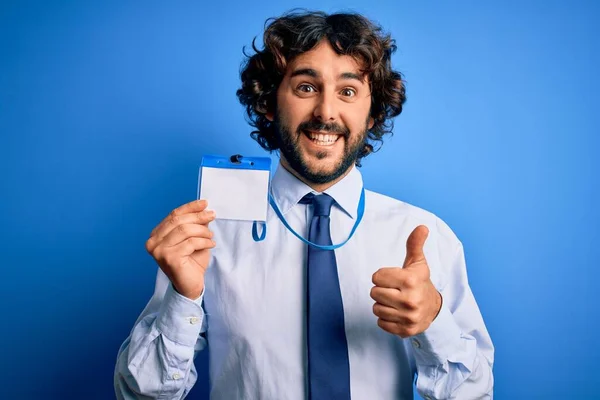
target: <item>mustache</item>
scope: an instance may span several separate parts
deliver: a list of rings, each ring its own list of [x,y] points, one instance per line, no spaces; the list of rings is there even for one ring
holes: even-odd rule
[[[329,123],[329,124],[314,120],[306,121],[300,124],[297,129],[298,133],[304,130],[317,131],[321,131],[325,132],[334,133],[348,137],[350,133],[349,129],[340,125],[336,123]]]

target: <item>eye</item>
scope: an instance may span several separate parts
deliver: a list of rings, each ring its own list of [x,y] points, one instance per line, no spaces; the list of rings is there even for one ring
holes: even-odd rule
[[[352,97],[356,95],[356,91],[354,89],[350,88],[345,88],[340,92],[343,96],[348,97]]]
[[[305,93],[311,93],[316,91],[316,90],[312,85],[306,84],[302,84],[297,87],[298,92],[299,91]]]

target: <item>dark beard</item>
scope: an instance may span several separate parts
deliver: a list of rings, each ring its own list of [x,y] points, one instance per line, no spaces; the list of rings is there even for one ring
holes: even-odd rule
[[[356,141],[353,145],[349,140],[350,134],[347,128],[343,128],[336,124],[324,124],[314,121],[304,122],[299,125],[294,136],[285,121],[281,119],[277,112],[274,122],[277,132],[277,138],[280,152],[293,170],[309,182],[317,184],[323,184],[331,182],[339,178],[355,163],[360,153],[364,146],[368,129],[366,125],[364,131],[360,133],[361,139]],[[344,139],[344,150],[343,155],[338,164],[331,173],[316,172],[312,172],[306,162],[302,157],[298,144],[301,135],[304,135],[303,130],[323,131],[341,134]],[[317,159],[321,160],[327,156],[327,150],[316,154]]]

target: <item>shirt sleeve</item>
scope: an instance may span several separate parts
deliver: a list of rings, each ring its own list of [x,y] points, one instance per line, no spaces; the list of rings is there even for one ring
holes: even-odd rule
[[[164,273],[159,268],[154,294],[135,324],[129,336],[122,345],[118,354],[114,377],[115,392],[118,399],[179,399],[184,398],[196,382],[197,374],[194,363],[195,355],[206,346],[205,332],[207,328],[204,311],[202,307],[203,294],[197,300],[191,300],[177,293]]]
[[[446,270],[447,281],[443,288],[438,288],[444,299],[439,314],[426,331],[410,338],[417,367],[417,391],[425,399],[493,399],[493,376],[492,372],[494,352],[494,348],[480,312],[468,283],[463,247],[459,240],[451,257],[441,257],[441,262]]]

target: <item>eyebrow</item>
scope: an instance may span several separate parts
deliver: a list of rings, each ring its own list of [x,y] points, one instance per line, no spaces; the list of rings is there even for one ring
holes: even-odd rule
[[[304,75],[314,78],[320,78],[320,74],[315,70],[311,68],[301,68],[292,72],[290,77],[292,78],[297,76]],[[345,72],[339,75],[338,79],[345,80],[356,80],[364,84],[363,78],[359,74],[351,72]]]
[[[313,69],[309,68],[303,68],[292,71],[291,78],[302,75],[306,75],[314,78],[318,78],[320,75],[318,72]]]
[[[350,72],[344,72],[346,73],[342,73],[339,78],[345,80],[354,79],[352,80],[357,80],[362,83],[364,82],[362,77],[358,74]]]

